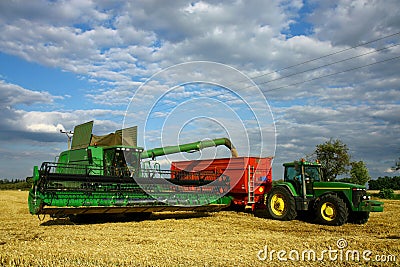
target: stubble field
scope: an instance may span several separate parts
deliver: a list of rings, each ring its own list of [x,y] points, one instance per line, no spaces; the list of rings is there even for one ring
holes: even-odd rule
[[[27,208],[27,191],[0,191],[0,266],[394,266],[400,264],[400,201],[392,200],[385,200],[385,211],[381,213],[373,213],[368,223],[364,225],[356,225],[348,224],[338,227],[323,226],[297,220],[289,222],[283,222],[254,217],[250,214],[229,211],[207,214],[185,213],[163,213],[153,214],[149,220],[141,221],[119,221],[75,224],[66,219],[52,220],[48,217],[43,221],[39,221],[37,217],[29,214]]]

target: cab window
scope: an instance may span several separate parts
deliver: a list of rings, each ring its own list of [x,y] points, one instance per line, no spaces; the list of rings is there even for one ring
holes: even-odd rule
[[[320,181],[320,175],[319,168],[315,166],[305,166],[305,176],[306,180],[308,178],[312,180],[310,181]]]
[[[299,179],[301,175],[300,169],[293,166],[294,167],[287,167],[286,170],[286,180],[291,181],[299,180]]]

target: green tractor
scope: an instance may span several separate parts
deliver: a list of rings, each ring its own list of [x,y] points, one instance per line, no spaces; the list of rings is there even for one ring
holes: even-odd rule
[[[308,218],[315,219],[318,223],[328,225],[342,225],[348,222],[358,224],[363,224],[368,221],[370,212],[383,212],[383,203],[378,201],[372,200],[366,193],[366,189],[364,186],[347,183],[322,181],[321,177],[321,165],[317,162],[309,162],[302,160],[301,161],[288,163],[283,164],[284,168],[284,181],[274,185],[267,196],[266,203],[268,215],[275,219],[287,221],[294,219],[299,215],[307,214]]]

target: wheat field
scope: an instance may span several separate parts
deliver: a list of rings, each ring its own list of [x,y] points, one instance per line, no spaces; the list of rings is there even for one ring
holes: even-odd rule
[[[400,264],[400,230],[399,219],[400,201],[392,200],[385,200],[385,211],[381,213],[373,213],[368,223],[364,225],[347,224],[339,227],[323,226],[297,220],[284,222],[255,217],[251,214],[228,211],[207,214],[189,213],[155,213],[148,220],[140,221],[117,220],[105,222],[75,224],[66,219],[52,220],[48,217],[41,221],[35,216],[29,215],[27,207],[27,191],[0,191],[0,266],[7,266],[333,266],[394,266]],[[315,258],[310,251],[316,252]]]

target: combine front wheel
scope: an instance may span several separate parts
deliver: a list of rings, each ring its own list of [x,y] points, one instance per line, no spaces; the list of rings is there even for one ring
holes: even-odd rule
[[[295,205],[295,201],[293,197],[287,189],[282,187],[277,187],[272,189],[268,195],[267,202],[267,209],[269,214],[272,218],[280,220],[287,221],[294,219],[297,215]]]

